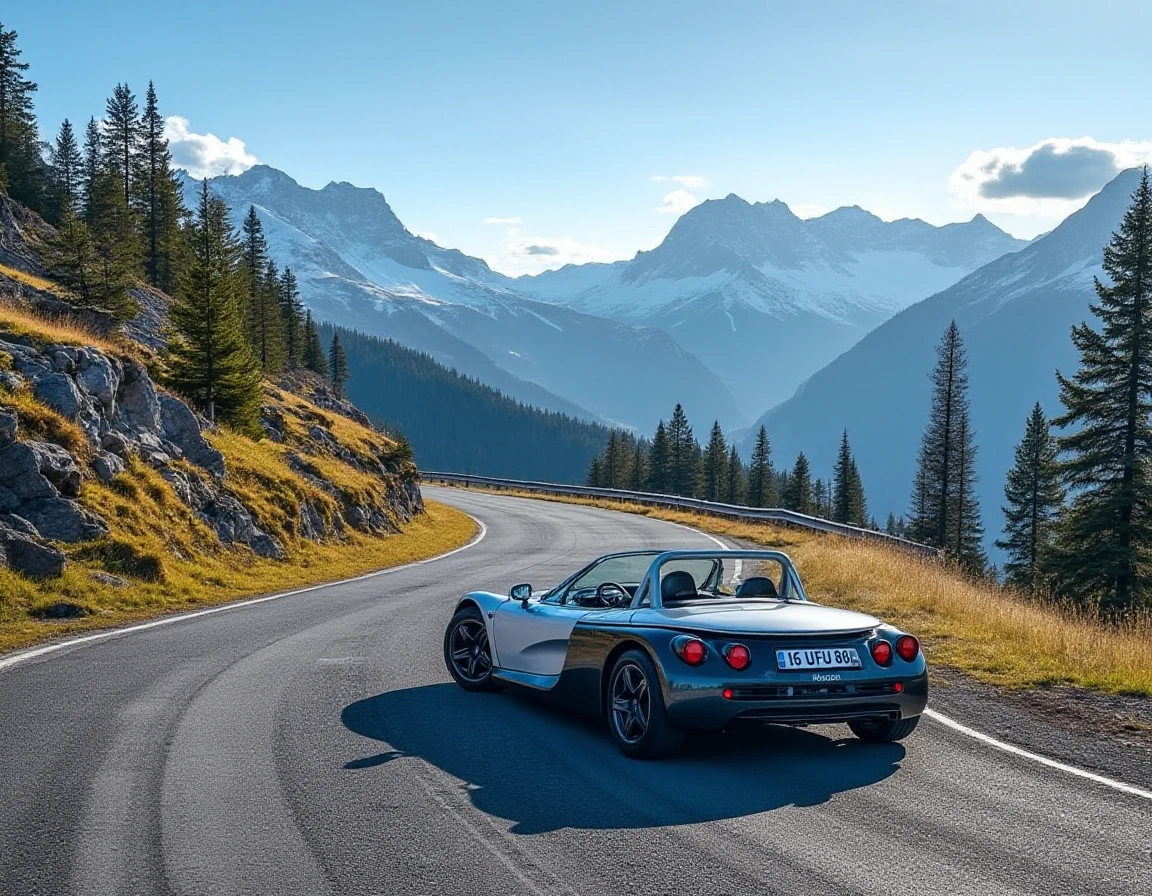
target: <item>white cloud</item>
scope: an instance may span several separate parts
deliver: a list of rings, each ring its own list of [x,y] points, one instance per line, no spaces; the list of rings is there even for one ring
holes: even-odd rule
[[[568,264],[582,264],[592,262],[608,262],[618,260],[623,256],[600,246],[583,243],[570,237],[523,236],[518,229],[509,229],[506,233],[506,242],[501,252],[494,258],[487,259],[493,268],[511,276],[540,273],[545,270],[556,269]]]
[[[1152,161],[1152,142],[1127,140],[1109,143],[1084,136],[1080,138],[1048,138],[1026,148],[1004,147],[973,151],[949,178],[949,189],[957,203],[965,208],[1016,215],[1061,218],[1072,212],[1122,170]]]
[[[222,174],[237,175],[259,163],[258,159],[247,151],[244,141],[232,136],[225,141],[210,133],[198,134],[191,132],[189,120],[180,116],[170,116],[165,120],[164,137],[168,140],[174,163],[177,167],[185,169],[194,178],[212,177]]]
[[[662,197],[662,204],[654,210],[658,212],[680,215],[700,203],[700,199],[695,195],[687,190],[679,189],[666,194]]]
[[[686,188],[693,189],[699,189],[708,184],[707,179],[702,176],[696,175],[676,175],[672,176],[658,175],[652,175],[651,180],[658,182],[675,182]]]
[[[483,219],[482,223],[489,225],[518,225],[522,223],[521,217],[488,217]]]

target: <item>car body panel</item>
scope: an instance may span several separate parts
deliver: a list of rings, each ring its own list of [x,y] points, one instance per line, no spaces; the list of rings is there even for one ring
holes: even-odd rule
[[[860,718],[908,718],[922,714],[928,699],[927,669],[922,651],[910,663],[895,655],[888,667],[876,665],[869,647],[878,638],[894,643],[904,633],[869,615],[808,602],[791,561],[779,552],[732,551],[732,557],[783,560],[785,576],[790,578],[790,600],[703,600],[670,607],[659,607],[658,571],[663,559],[725,554],[716,552],[670,552],[656,556],[646,577],[637,585],[632,607],[596,609],[557,604],[556,597],[564,585],[550,591],[535,591],[527,602],[488,592],[471,592],[459,602],[477,605],[485,619],[493,652],[494,676],[505,683],[531,691],[544,699],[593,715],[604,714],[606,685],[617,657],[630,648],[647,652],[657,672],[669,722],[685,729],[715,729],[742,722],[804,724]],[[777,649],[854,647],[861,661],[860,669],[781,670],[776,663]],[[699,638],[706,646],[705,661],[690,667],[675,653],[674,642],[687,636]],[[723,659],[726,647],[740,642],[751,653],[752,664],[737,672]],[[636,606],[643,596],[657,606]]]

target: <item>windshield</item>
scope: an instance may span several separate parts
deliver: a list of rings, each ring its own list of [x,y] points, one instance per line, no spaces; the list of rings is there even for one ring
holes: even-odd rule
[[[699,557],[669,560],[661,565],[659,573],[665,605],[687,601],[724,599],[741,600],[775,600],[796,598],[784,566],[780,561],[773,559],[751,558],[718,554],[714,557]],[[666,590],[663,583],[671,575],[678,575]],[[691,576],[691,586],[681,574],[685,572]]]
[[[569,595],[579,592],[596,589],[602,584],[610,582],[622,585],[638,585],[645,575],[658,552],[654,551],[639,554],[610,557],[596,564],[573,580],[567,591]]]

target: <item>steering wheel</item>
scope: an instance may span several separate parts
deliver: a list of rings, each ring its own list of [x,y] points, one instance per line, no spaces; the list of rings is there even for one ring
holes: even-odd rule
[[[625,608],[631,603],[632,597],[622,585],[610,581],[601,583],[596,589],[595,598],[603,608]]]

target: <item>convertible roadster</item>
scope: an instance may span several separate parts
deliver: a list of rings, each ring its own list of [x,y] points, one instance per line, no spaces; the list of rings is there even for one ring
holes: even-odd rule
[[[515,585],[507,596],[475,591],[460,599],[444,636],[444,656],[449,673],[462,688],[473,691],[518,687],[575,709],[606,717],[612,738],[626,755],[640,758],[665,756],[678,749],[688,729],[720,729],[740,723],[810,724],[843,721],[862,740],[879,742],[901,740],[914,730],[928,699],[926,664],[916,638],[863,613],[821,606],[808,600],[791,559],[779,551],[646,551],[611,554],[598,559],[550,590],[540,593],[527,584]]]

